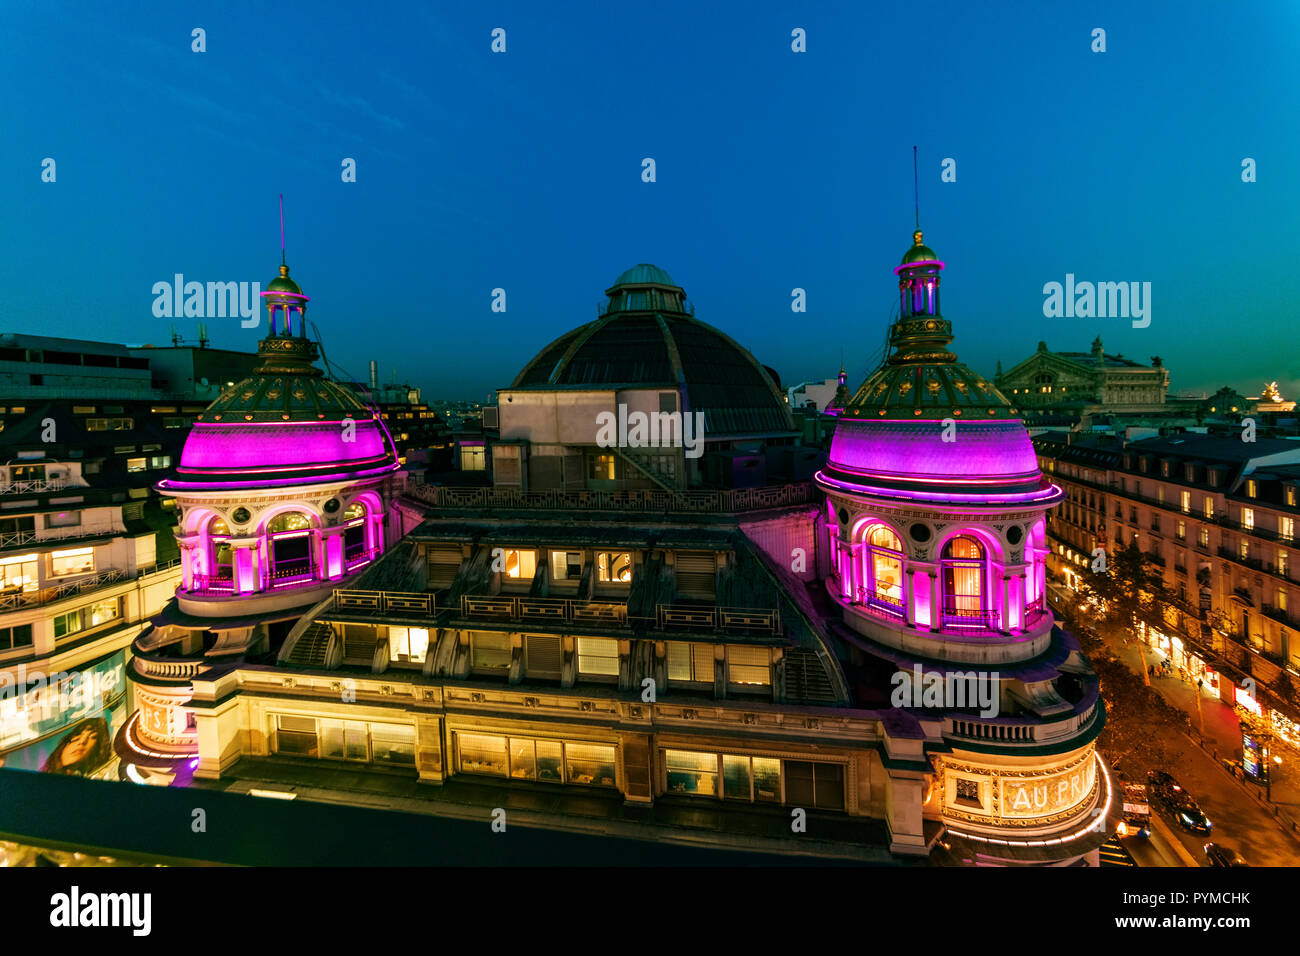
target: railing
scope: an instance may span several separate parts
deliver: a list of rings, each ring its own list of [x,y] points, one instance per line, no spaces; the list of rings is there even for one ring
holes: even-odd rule
[[[74,527],[60,528],[51,528],[0,533],[0,549],[24,546],[32,543],[82,537],[86,538],[99,537],[116,533],[111,530],[88,530],[79,525]]]
[[[394,614],[403,615],[412,614],[432,617],[435,607],[434,595],[430,593],[334,589],[332,605],[334,610],[355,613]]]
[[[904,601],[900,598],[894,598],[863,587],[858,590],[858,603],[868,609],[888,616],[901,619],[904,615]]]
[[[418,483],[408,484],[405,494],[444,509],[464,508],[542,510],[602,510],[680,513],[738,513],[810,503],[815,500],[815,491],[810,481],[776,486],[743,489],[682,491],[650,490],[616,491],[552,491],[530,492],[496,488],[460,488],[426,485]]]
[[[0,611],[44,605],[74,595],[92,591],[110,584],[131,579],[129,575],[119,570],[107,570],[85,578],[52,587],[27,591],[18,591],[0,594]]]
[[[137,652],[133,657],[133,665],[141,675],[173,679],[193,679],[204,664],[203,660],[168,659],[154,658]]]
[[[780,633],[780,615],[777,609],[736,608],[701,605],[657,605],[654,619],[629,617],[625,603],[502,595],[464,595],[461,599],[461,614],[467,620],[478,620],[607,626],[625,628],[637,623],[647,624],[660,631],[704,630],[735,633]]]
[[[1040,596],[1027,604],[1024,610],[1024,617],[1026,622],[1043,614],[1048,612],[1045,594]]]
[[[951,628],[992,631],[998,630],[999,622],[999,612],[992,609],[971,610],[945,606],[942,611],[941,620],[943,628]]]
[[[196,573],[191,575],[191,583],[186,593],[219,593],[230,594],[235,592],[235,583],[232,570],[232,575],[217,574],[213,575]]]
[[[273,565],[270,575],[272,588],[294,584],[313,579],[314,570],[310,559],[299,559],[291,561],[279,562]]]
[[[780,634],[780,623],[779,610],[675,605],[657,605],[656,623],[660,631],[702,629],[727,632],[768,633]]]
[[[19,480],[6,483],[0,483],[0,495],[40,493],[45,492],[62,490],[68,486],[66,480],[61,478],[52,478],[48,479],[37,479]]]
[[[359,550],[350,555],[345,552],[345,568],[348,572],[355,568],[373,561],[380,553],[378,549],[367,549],[363,550]]]

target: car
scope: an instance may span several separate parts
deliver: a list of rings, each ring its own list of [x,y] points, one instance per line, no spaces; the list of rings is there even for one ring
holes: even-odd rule
[[[1246,867],[1251,866],[1239,854],[1221,844],[1211,842],[1204,845],[1204,850],[1211,866],[1224,867]]]
[[[1211,831],[1213,825],[1207,816],[1189,796],[1185,796],[1183,800],[1171,802],[1168,806],[1169,812],[1184,829],[1194,833],[1207,834]]]
[[[1173,776],[1164,771],[1149,771],[1147,776],[1149,793],[1158,800],[1167,806],[1182,799],[1187,794]]]

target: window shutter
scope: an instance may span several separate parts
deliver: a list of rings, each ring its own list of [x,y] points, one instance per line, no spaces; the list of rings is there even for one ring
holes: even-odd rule
[[[450,587],[454,580],[462,560],[462,554],[460,548],[451,548],[442,547],[430,549],[428,571],[429,587],[433,589]]]
[[[559,678],[561,670],[561,638],[552,636],[530,635],[526,637],[526,669],[529,676]]]
[[[678,552],[675,557],[677,591],[685,596],[712,599],[716,593],[716,558],[713,552]]]

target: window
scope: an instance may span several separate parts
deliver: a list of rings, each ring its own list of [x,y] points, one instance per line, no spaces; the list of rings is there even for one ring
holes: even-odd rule
[[[1257,490],[1258,488],[1256,479],[1248,479],[1246,482],[1246,490],[1247,496],[1253,499],[1257,497]]]
[[[96,413],[96,406],[74,405],[72,409],[73,414],[79,414],[92,415]]]
[[[669,793],[680,793],[704,796],[720,796],[719,787],[718,754],[668,750],[664,752],[667,777],[667,789]]]
[[[415,731],[413,726],[381,723],[371,723],[369,727],[371,742],[371,762],[379,764],[415,766]]]
[[[318,750],[315,718],[277,715],[276,751],[280,753],[313,757],[318,756]]]
[[[1254,514],[1253,509],[1243,507],[1241,510],[1241,524],[1243,529],[1247,531],[1253,530],[1254,526]]]
[[[88,431],[130,430],[134,428],[134,422],[132,418],[87,418],[84,425]]]
[[[0,592],[9,593],[20,591],[32,591],[38,587],[38,557],[34,553],[0,559]]]
[[[1288,565],[1288,553],[1284,550],[1277,551],[1277,573],[1283,577],[1287,577]]]
[[[1284,490],[1284,497],[1286,505],[1294,507],[1297,503],[1297,489],[1293,486],[1286,486]]]
[[[619,672],[618,640],[577,637],[578,669],[580,675],[593,676],[608,676],[617,677]]]
[[[1165,500],[1165,489],[1163,485],[1157,485],[1157,502],[1160,504],[1164,504]]]
[[[271,565],[271,575],[274,584],[288,583],[313,577],[313,546],[310,516],[301,512],[284,512],[273,517],[266,526],[267,544]]]
[[[701,683],[714,684],[714,645],[703,643],[667,642],[667,667],[669,681]]]
[[[844,769],[842,765],[816,762],[790,761],[784,761],[786,803],[790,805],[833,810],[844,810]]]
[[[297,756],[404,766],[415,766],[415,732],[413,726],[338,719],[276,715],[276,736],[274,748],[277,753]]]
[[[1185,540],[1186,536],[1186,525],[1185,521],[1179,520],[1177,523],[1177,527],[1176,536],[1178,540]]]
[[[94,628],[120,617],[120,599],[115,598],[99,602],[54,617],[54,634],[56,639]]]
[[[390,660],[394,662],[413,663],[424,663],[429,643],[429,633],[426,628],[406,627],[389,627],[389,646]]]
[[[1289,541],[1293,540],[1294,534],[1294,518],[1287,516],[1279,516],[1278,523],[1278,536],[1280,540]]]
[[[47,514],[45,520],[46,528],[76,527],[81,525],[81,511],[70,511]]]
[[[1168,477],[1170,472],[1170,465],[1168,461],[1161,461],[1161,473],[1163,477]]]
[[[1244,561],[1249,559],[1249,547],[1250,543],[1248,539],[1244,538],[1239,542],[1239,558]]]
[[[127,458],[126,466],[128,473],[138,473],[146,470],[146,459],[142,457]]]
[[[1277,610],[1281,612],[1286,612],[1288,608],[1288,599],[1286,589],[1279,588],[1277,591],[1276,604],[1277,602]]]
[[[157,469],[168,468],[172,465],[170,456],[163,456],[153,456],[149,458],[149,469]]]
[[[901,543],[895,534],[884,524],[875,524],[867,530],[864,541],[864,598],[866,603],[901,613],[903,605],[902,586],[903,569]]]
[[[95,565],[93,548],[82,548],[70,550],[55,551],[50,554],[50,573],[52,577],[57,577],[89,573],[94,571]]]
[[[182,428],[187,427],[189,421],[185,418],[176,416],[163,417],[163,427],[167,429]]]
[[[511,643],[509,635],[485,632],[476,632],[471,635],[471,667],[475,670],[502,671],[509,667],[511,659]]]
[[[616,784],[615,761],[615,748],[611,746],[589,744],[565,743],[564,750],[567,779],[569,783],[611,787]]]
[[[607,480],[611,481],[615,479],[615,459],[613,454],[589,454],[588,461],[588,477],[592,480]]]
[[[556,582],[571,582],[576,583],[580,580],[582,572],[582,552],[551,552],[551,570],[552,580]]]
[[[461,445],[460,450],[460,467],[462,471],[486,471],[486,449],[484,445]]]
[[[1209,549],[1209,529],[1205,527],[1198,528],[1198,545],[1203,548]]]
[[[985,563],[984,549],[980,543],[970,536],[959,536],[946,543],[942,560],[944,596],[943,614],[947,617],[958,618],[979,617],[984,608],[983,588]]]
[[[502,583],[531,583],[536,571],[536,552],[532,550],[514,549],[505,549],[497,557],[504,562],[498,566],[507,581]]]
[[[560,637],[548,635],[527,635],[524,640],[525,662],[525,672],[530,677],[557,681],[561,676],[562,662],[562,645]]]
[[[767,648],[732,645],[727,645],[725,650],[728,669],[728,679],[730,683],[760,686],[770,686],[770,654]]]
[[[1190,500],[1191,500],[1189,491],[1181,491],[1181,509],[1183,513],[1190,513],[1191,509]]]
[[[0,628],[0,652],[22,647],[29,647],[33,645],[32,626],[31,623]]]
[[[628,552],[600,552],[596,554],[597,570],[597,580],[601,583],[630,583],[632,574],[632,554]]]
[[[1214,502],[1213,498],[1207,495],[1204,500],[1203,506],[1204,508],[1204,517],[1208,520],[1212,520],[1214,516]]]

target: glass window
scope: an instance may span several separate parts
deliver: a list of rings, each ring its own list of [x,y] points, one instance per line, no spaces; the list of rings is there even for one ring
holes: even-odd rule
[[[750,801],[752,797],[750,757],[727,755],[722,755],[722,766],[723,796],[727,799]]]
[[[877,524],[868,529],[865,539],[865,560],[864,565],[865,597],[868,602],[894,609],[902,609],[902,582],[903,566],[900,540],[888,527],[882,524]]]
[[[272,534],[283,532],[303,530],[311,527],[311,520],[306,514],[298,512],[289,512],[280,514],[271,519],[267,526],[267,533]]]
[[[532,550],[516,549],[506,549],[501,556],[505,562],[500,567],[505,577],[513,581],[524,582],[532,582],[536,569],[536,552]]]
[[[415,766],[415,731],[413,726],[381,723],[370,723],[370,730],[373,758],[373,762],[379,764]]]
[[[510,777],[514,779],[537,780],[535,741],[527,738],[510,738],[509,742],[510,762]]]
[[[460,466],[462,471],[486,471],[486,451],[485,446],[479,446],[461,446],[460,451]]]
[[[726,653],[728,668],[728,679],[730,683],[770,686],[770,654],[767,648],[730,645],[726,645]]]
[[[612,787],[616,785],[615,750],[613,746],[590,744],[566,743],[564,748],[568,782],[587,785]]]
[[[1241,508],[1241,522],[1243,529],[1248,531],[1254,529],[1254,514],[1253,509],[1247,508]]]
[[[617,677],[619,672],[618,641],[612,639],[590,638],[578,637],[577,642],[579,674]]]
[[[595,454],[589,456],[589,478],[593,480],[615,480],[615,457],[611,454]]]
[[[319,722],[320,746],[320,757],[364,762],[369,760],[367,741],[367,726],[365,722],[322,718]]]
[[[133,473],[144,472],[146,469],[146,459],[142,457],[128,458],[126,464],[128,473]]]
[[[93,548],[83,548],[79,549],[52,552],[50,557],[51,565],[50,572],[52,577],[56,577],[93,572],[95,567]]]
[[[1287,576],[1288,564],[1288,553],[1283,550],[1279,550],[1277,554],[1277,572],[1283,576]]]
[[[602,583],[630,583],[632,574],[632,556],[630,552],[599,552],[597,556],[597,580]]]
[[[279,715],[277,719],[276,750],[281,753],[314,757],[318,756],[316,722],[314,718]]]
[[[559,582],[576,582],[581,578],[582,570],[582,554],[578,552],[564,552],[556,551],[551,553],[551,568],[552,580]]]
[[[1286,516],[1280,516],[1278,520],[1278,535],[1280,539],[1288,541],[1292,540],[1294,535],[1294,518]]]
[[[557,741],[536,740],[536,753],[538,780],[544,782],[562,783],[563,756],[562,751],[562,745]]]
[[[781,791],[780,778],[781,768],[779,759],[756,757],[752,758],[754,797],[756,802],[779,802]]]
[[[713,684],[714,680],[714,652],[713,645],[705,643],[690,644],[683,642],[668,642],[667,649],[668,676],[670,681],[696,682]]]
[[[511,643],[509,635],[486,632],[476,632],[471,635],[472,668],[478,670],[490,669],[499,670],[508,668],[511,660]]]
[[[37,555],[29,554],[0,559],[0,591],[6,592],[35,590],[38,586]]]
[[[66,512],[51,513],[46,515],[45,522],[47,528],[54,528],[73,527],[80,526],[82,522],[81,511],[68,511]]]
[[[487,774],[502,776],[507,776],[507,742],[505,737],[458,733],[457,737],[461,772]]]
[[[390,660],[394,662],[423,663],[426,657],[429,641],[429,634],[427,628],[389,627],[389,644]]]
[[[984,549],[977,540],[968,536],[959,536],[948,542],[943,551],[944,614],[958,617],[983,610]]]
[[[366,511],[364,505],[360,502],[352,502],[344,511],[342,515],[342,520],[347,521],[365,517]]]
[[[843,765],[835,764],[786,760],[785,768],[786,803],[795,806],[812,807],[820,809],[840,810],[844,808]]]
[[[669,793],[681,793],[693,795],[718,796],[718,759],[717,754],[670,750],[664,752],[667,775],[667,788]]]
[[[24,624],[11,627],[0,628],[0,652],[21,647],[31,646],[33,642],[31,624]]]

